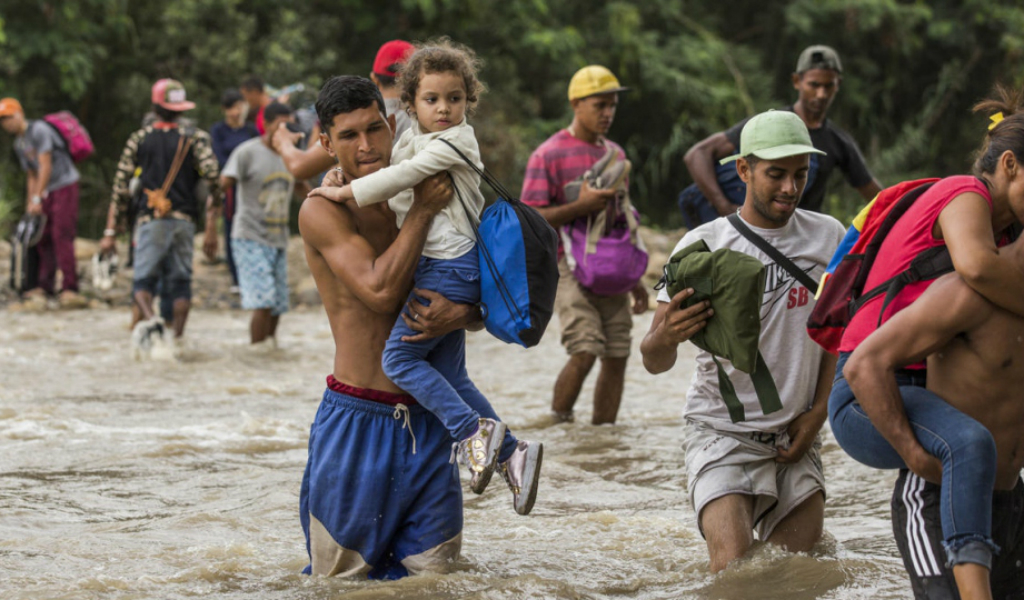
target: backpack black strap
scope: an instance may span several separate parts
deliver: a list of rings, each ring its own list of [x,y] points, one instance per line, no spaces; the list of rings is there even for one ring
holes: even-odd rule
[[[443,142],[451,148],[459,157],[463,159],[470,168],[474,171],[501,197],[505,200],[514,203],[519,202],[518,198],[513,196],[498,179],[485,168],[481,169],[460,150],[449,141],[443,138],[436,138],[440,141]]]
[[[909,284],[936,279],[943,275],[954,271],[954,266],[947,246],[937,246],[922,252],[915,257],[907,269],[885,281],[860,297],[852,304],[852,312],[856,312],[868,301],[880,295],[884,292],[885,296],[880,310],[876,327],[881,327],[886,309],[899,293]]]
[[[817,290],[818,284],[805,272],[766,240],[754,232],[743,222],[738,213],[733,213],[727,217],[730,224],[747,239],[760,249],[792,275],[805,287],[813,292]]]

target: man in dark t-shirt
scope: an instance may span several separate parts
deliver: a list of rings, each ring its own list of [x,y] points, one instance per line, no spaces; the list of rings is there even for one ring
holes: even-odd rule
[[[214,124],[210,130],[213,151],[217,158],[219,167],[222,171],[234,149],[245,142],[259,136],[256,126],[246,120],[248,105],[241,93],[235,89],[228,89],[222,95],[220,103],[225,119]],[[238,285],[238,276],[231,244],[231,233],[235,208],[236,188],[232,187],[224,191],[223,211],[225,246],[225,252],[234,287]]]
[[[856,143],[851,136],[827,118],[827,112],[839,89],[842,69],[838,54],[831,47],[818,45],[809,47],[802,52],[792,77],[793,86],[800,93],[796,103],[781,109],[795,112],[804,121],[810,133],[814,147],[827,153],[812,162],[807,184],[799,208],[820,212],[826,192],[829,177],[834,169],[839,168],[843,172],[848,183],[867,200],[872,199],[882,187],[870,172]],[[706,200],[703,206],[693,209],[700,222],[735,212],[744,194],[727,194],[720,183],[719,176],[727,177],[729,173],[716,167],[720,159],[735,153],[739,145],[740,132],[747,120],[745,119],[725,131],[716,133],[691,147],[684,157],[684,161],[697,187]]]
[[[212,259],[217,249],[216,221],[220,208],[219,168],[208,133],[181,122],[181,114],[196,106],[186,98],[185,89],[179,81],[161,78],[152,88],[151,98],[158,120],[130,135],[118,162],[104,236],[100,243],[101,253],[115,252],[116,227],[133,199],[129,189],[129,181],[137,168],[141,168],[140,181],[144,194],[138,199],[135,238],[136,243],[132,297],[145,319],[136,325],[132,338],[137,350],[149,349],[154,334],[163,339],[165,322],[154,314],[152,305],[159,281],[161,297],[166,296],[172,301],[172,328],[176,339],[182,336],[191,304],[191,289],[194,235],[204,200],[196,196],[197,182],[206,180],[210,195],[207,205],[203,251]]]

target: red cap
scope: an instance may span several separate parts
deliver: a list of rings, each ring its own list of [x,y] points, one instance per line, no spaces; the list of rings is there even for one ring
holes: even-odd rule
[[[403,40],[392,40],[382,45],[378,51],[373,66],[373,73],[381,76],[396,77],[398,73],[398,67],[405,63],[414,50],[413,45]]]
[[[181,112],[193,109],[195,106],[194,102],[187,101],[185,89],[181,83],[175,80],[166,78],[158,81],[152,86],[151,99],[153,104],[160,106],[170,111]]]

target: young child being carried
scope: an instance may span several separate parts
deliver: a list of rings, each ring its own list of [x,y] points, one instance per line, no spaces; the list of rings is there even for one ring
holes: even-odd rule
[[[479,62],[472,50],[443,38],[417,47],[401,70],[397,81],[403,103],[415,122],[395,143],[390,166],[338,188],[322,188],[312,192],[336,202],[354,202],[361,207],[387,200],[400,228],[413,202],[412,187],[429,176],[447,171],[452,177],[457,197],[433,219],[414,278],[414,290],[432,290],[455,302],[469,304],[480,303],[480,278],[475,229],[484,206],[479,176],[445,140],[482,168],[478,143],[467,119],[484,87],[477,78]],[[496,468],[502,473],[513,493],[514,507],[519,514],[528,514],[534,502],[542,455],[542,444],[515,439],[499,419],[490,404],[471,381],[465,366],[465,330],[422,341],[405,341],[401,338],[416,335],[400,314],[385,347],[382,363],[385,374],[440,420],[454,438],[453,459],[456,448],[471,472],[470,488],[477,494],[482,493]]]

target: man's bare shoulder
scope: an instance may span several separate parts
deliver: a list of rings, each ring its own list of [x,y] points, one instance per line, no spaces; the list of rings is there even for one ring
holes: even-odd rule
[[[306,199],[301,205],[298,216],[298,224],[300,233],[306,243],[317,249],[329,240],[357,233],[354,216],[351,209],[346,205],[335,203],[320,197],[315,196]]]
[[[991,302],[968,285],[960,275],[954,272],[945,275],[936,280],[925,292],[921,297],[928,299],[933,304],[944,305],[948,313],[959,315],[967,313],[991,313],[995,307]]]

